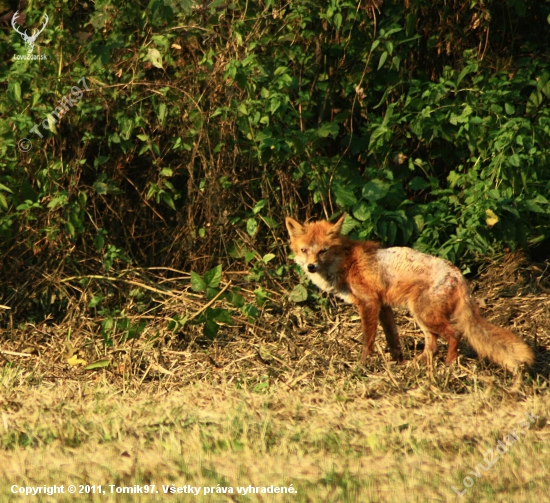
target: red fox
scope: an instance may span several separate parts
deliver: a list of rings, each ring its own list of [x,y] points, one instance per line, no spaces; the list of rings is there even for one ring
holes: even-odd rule
[[[334,225],[325,220],[301,224],[290,217],[286,217],[286,224],[295,261],[321,290],[332,293],[358,307],[362,323],[363,345],[360,361],[364,363],[373,350],[378,317],[384,330],[392,358],[397,361],[403,361],[402,352],[392,307],[407,307],[425,335],[425,349],[420,357],[425,358],[437,353],[437,336],[443,337],[449,344],[445,363],[450,364],[456,359],[459,342],[463,334],[481,358],[486,357],[515,373],[521,364],[532,365],[534,358],[532,350],[518,337],[509,331],[491,324],[482,318],[475,302],[472,298],[466,281],[458,269],[448,261],[405,247],[380,248],[378,244],[371,241],[356,241],[342,235],[341,231],[345,214]]]

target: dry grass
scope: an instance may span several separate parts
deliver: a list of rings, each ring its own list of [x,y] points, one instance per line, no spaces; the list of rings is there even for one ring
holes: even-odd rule
[[[364,367],[358,365],[359,323],[345,306],[317,308],[314,304],[296,306],[285,302],[281,287],[273,284],[272,303],[265,306],[257,323],[237,316],[233,327],[224,327],[214,343],[201,336],[197,327],[188,327],[179,335],[167,331],[167,320],[177,312],[198,313],[205,301],[188,293],[164,295],[157,292],[158,308],[151,313],[140,313],[131,300],[122,315],[134,320],[147,319],[148,325],[139,338],[127,341],[113,331],[113,346],[105,347],[99,334],[101,316],[90,314],[76,302],[64,322],[6,328],[2,344],[4,363],[0,376],[0,494],[3,501],[12,498],[10,486],[101,484],[108,494],[75,497],[92,501],[163,501],[162,484],[233,487],[235,495],[171,496],[176,501],[451,501],[458,498],[451,486],[463,491],[465,477],[472,477],[473,485],[463,496],[464,501],[544,501],[547,496],[547,467],[550,445],[546,421],[550,413],[548,389],[550,306],[548,276],[541,264],[529,263],[517,256],[487,270],[475,284],[476,297],[482,301],[486,318],[512,328],[537,350],[537,365],[518,380],[499,368],[478,360],[466,345],[457,364],[447,367],[440,358],[427,367],[411,361],[401,367],[389,362],[380,337],[378,354]],[[540,416],[499,461],[479,477],[469,473],[484,460],[485,453],[516,428],[531,411]],[[407,357],[412,358],[420,348],[419,332],[405,313],[398,318]],[[299,492],[294,495],[237,495],[237,486],[290,486]],[[111,495],[109,485],[129,486],[154,483],[159,496]],[[87,371],[66,361],[73,348],[87,362],[106,358],[110,363],[106,369]],[[84,305],[90,297],[89,286],[80,290]],[[75,496],[52,496],[51,501],[73,501]],[[238,274],[230,278],[237,285]]]
[[[94,383],[74,380],[30,386],[22,369],[4,370],[0,465],[0,492],[5,500],[12,484],[33,486],[47,484],[93,484],[127,486],[138,484],[166,484],[204,486],[245,486],[294,485],[298,495],[273,497],[273,501],[446,501],[455,498],[451,485],[463,491],[462,479],[484,459],[484,453],[520,424],[526,411],[541,416],[525,435],[468,491],[466,501],[504,499],[516,501],[543,500],[547,490],[547,459],[550,454],[549,431],[544,426],[550,410],[550,397],[530,386],[515,394],[494,386],[459,396],[429,382],[405,393],[388,394],[385,398],[368,399],[367,384],[355,380],[340,383],[341,388],[315,382],[294,391],[274,382],[260,394],[228,384],[225,374],[218,376],[218,383],[202,382],[177,389],[162,380],[135,389],[124,389],[100,378]],[[226,501],[225,497],[201,497],[207,501]],[[105,497],[96,496],[95,501],[105,501]]]

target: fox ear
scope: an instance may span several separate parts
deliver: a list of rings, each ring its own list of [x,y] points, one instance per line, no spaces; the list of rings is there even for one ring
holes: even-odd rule
[[[297,221],[290,217],[286,217],[285,221],[288,232],[291,238],[293,238],[297,236],[305,233],[304,227]]]
[[[343,213],[341,217],[334,223],[332,227],[328,232],[327,234],[333,235],[337,235],[341,234],[342,227],[345,219],[347,215],[346,213]]]

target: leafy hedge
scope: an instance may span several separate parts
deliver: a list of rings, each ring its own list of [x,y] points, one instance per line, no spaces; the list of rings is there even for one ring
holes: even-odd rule
[[[276,2],[272,1],[201,2],[136,1],[56,2],[44,0],[42,10],[29,9],[26,27],[38,26],[45,12],[50,18],[33,51],[46,59],[16,61],[13,55],[26,53],[21,36],[9,27],[10,10],[0,14],[6,23],[0,37],[0,138],[0,252],[4,258],[0,290],[13,292],[30,278],[59,271],[60,264],[76,273],[106,270],[128,264],[206,270],[221,261],[252,260],[255,251],[279,253],[286,238],[279,227],[285,212],[302,218],[329,217],[342,209],[350,213],[346,230],[390,244],[407,244],[454,260],[539,242],[549,238],[550,144],[549,1],[456,0],[434,5],[423,0],[350,2],[345,0]]]

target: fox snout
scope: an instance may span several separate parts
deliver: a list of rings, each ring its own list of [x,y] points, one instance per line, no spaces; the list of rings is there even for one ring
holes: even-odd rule
[[[308,272],[313,273],[315,273],[317,271],[317,267],[316,264],[310,263],[308,265],[307,263],[307,268]]]

